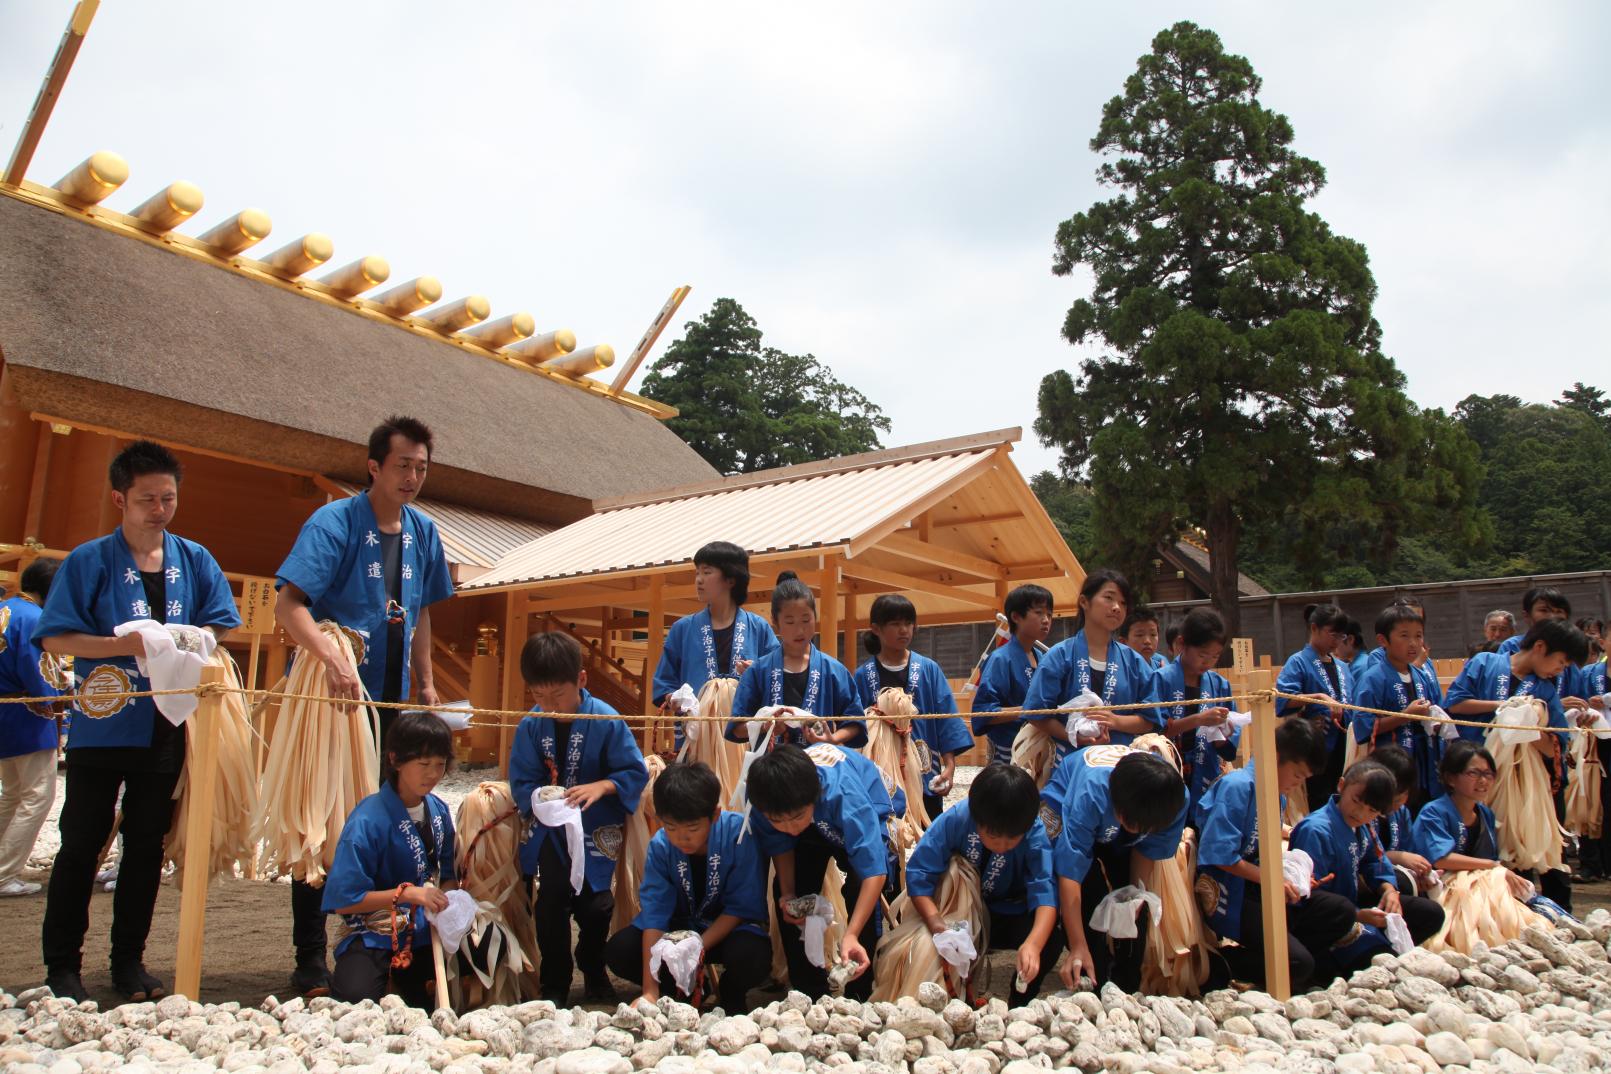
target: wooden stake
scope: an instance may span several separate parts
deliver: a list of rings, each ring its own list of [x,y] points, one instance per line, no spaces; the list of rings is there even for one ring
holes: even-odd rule
[[[506,619],[502,647],[502,657],[504,664],[503,708],[511,710],[526,708],[526,695],[519,665],[521,653],[527,640],[528,617],[527,610],[527,593],[520,591],[506,593]],[[504,720],[498,730],[497,760],[500,779],[507,779],[509,757],[514,729],[506,725],[512,721]]]
[[[4,182],[14,186],[20,184],[33,157],[90,25],[99,6],[99,0],[80,0],[58,46],[9,163]]]
[[[1255,789],[1265,968],[1266,991],[1277,1000],[1286,1001],[1291,995],[1288,950],[1287,909],[1282,869],[1282,811],[1280,807],[1275,732],[1278,719],[1272,697],[1254,702],[1252,724],[1248,729],[1254,737]],[[1254,670],[1246,675],[1247,689],[1254,693],[1273,689],[1273,673],[1268,670]]]
[[[431,941],[436,987],[436,1008],[452,1010],[452,1004],[450,999],[445,964],[444,952],[440,938],[434,926],[431,931]]]
[[[186,819],[185,856],[180,908],[178,948],[175,973],[175,992],[194,1000],[199,999],[207,893],[217,779],[218,733],[223,719],[221,694],[203,694],[192,717],[196,732],[191,738],[192,751],[186,762],[191,795]],[[202,669],[201,687],[224,685],[225,673],[223,666],[209,665]]]

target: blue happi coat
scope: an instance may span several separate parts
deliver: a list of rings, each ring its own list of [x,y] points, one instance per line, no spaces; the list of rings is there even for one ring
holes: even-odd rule
[[[1332,878],[1317,885],[1317,889],[1344,896],[1356,907],[1360,906],[1361,884],[1375,892],[1384,884],[1396,888],[1396,873],[1375,838],[1372,824],[1365,824],[1354,830],[1349,827],[1338,806],[1338,796],[1334,794],[1328,803],[1302,820],[1294,827],[1290,841],[1291,848],[1307,852],[1314,862],[1314,877],[1318,880],[1330,874]],[[1385,934],[1373,926],[1359,922],[1359,935],[1342,947],[1333,949],[1332,956],[1344,967],[1353,966],[1369,952],[1392,948]]]
[[[1247,896],[1248,881],[1229,873],[1226,868],[1243,860],[1257,865],[1259,828],[1256,801],[1254,767],[1251,763],[1227,774],[1211,786],[1198,807],[1197,824],[1199,831],[1198,874],[1208,876],[1217,887],[1216,905],[1207,915],[1210,928],[1220,937],[1235,940],[1241,939],[1242,904]],[[1279,800],[1284,811],[1287,798],[1283,793]]]
[[[1010,763],[1013,742],[1020,728],[1020,720],[987,727],[988,721],[995,712],[1022,706],[1037,667],[1037,659],[1014,638],[990,653],[984,665],[971,708],[971,730],[975,736],[984,735],[990,741],[992,761],[998,763]]]
[[[1582,692],[1588,688],[1584,669],[1570,664],[1553,680],[1558,696],[1582,696]],[[1502,643],[1496,653],[1508,657],[1520,651],[1524,634],[1514,634]]]
[[[739,918],[739,929],[767,936],[770,909],[765,891],[765,865],[755,839],[740,838],[745,824],[742,814],[724,811],[711,826],[705,856],[704,892],[700,904],[694,905],[695,892],[689,856],[674,847],[663,830],[655,833],[648,847],[641,885],[638,892],[640,911],[632,923],[641,930],[668,931],[690,929],[703,933],[723,914]]]
[[[61,692],[49,679],[60,677],[54,666],[54,658],[43,653],[32,638],[41,613],[40,607],[27,597],[17,596],[0,602],[0,695],[23,697],[55,696]],[[55,714],[46,705],[35,709],[16,702],[0,702],[0,760],[55,749],[59,743]]]
[[[1348,664],[1336,660],[1332,661],[1338,672],[1340,693],[1332,687],[1324,662],[1312,646],[1307,645],[1287,659],[1277,679],[1276,690],[1288,693],[1320,694],[1332,697],[1345,705],[1354,701],[1354,686],[1352,672]],[[1326,705],[1312,704],[1304,706],[1305,716],[1325,720],[1325,748],[1329,755],[1343,743],[1343,725]],[[1284,714],[1299,703],[1277,698],[1277,714]],[[1346,721],[1346,713],[1339,719]]]
[[[1607,662],[1603,659],[1595,663],[1579,669],[1579,682],[1582,696],[1586,699],[1605,696],[1611,689],[1611,683],[1608,679]]]
[[[1184,774],[1189,796],[1189,805],[1193,810],[1211,784],[1221,777],[1221,760],[1234,761],[1240,738],[1241,730],[1227,728],[1229,736],[1225,741],[1211,742],[1204,736],[1202,728],[1197,728],[1177,740],[1185,768]],[[1154,675],[1149,699],[1160,702],[1159,710],[1167,724],[1202,712],[1205,706],[1199,702],[1186,700],[1184,667],[1177,658]],[[1200,697],[1226,697],[1232,694],[1228,681],[1212,669],[1200,675],[1198,687]],[[1235,710],[1234,703],[1223,706]]]
[[[1030,684],[1023,706],[1027,710],[1053,709],[1070,700],[1092,685],[1090,655],[1085,632],[1081,631],[1052,647],[1041,659],[1040,665]],[[1121,705],[1145,702],[1150,692],[1153,671],[1140,654],[1110,637],[1106,658],[1106,672],[1101,696],[1106,705]],[[1141,716],[1163,729],[1162,717],[1154,710],[1129,710],[1124,715]],[[1137,736],[1126,732],[1111,731],[1109,741],[1117,746],[1127,744]],[[1026,717],[1029,721],[1054,720],[1067,726],[1067,713]],[[1059,756],[1064,756],[1074,748],[1072,742],[1058,742]]]
[[[1413,852],[1411,842],[1413,818],[1407,804],[1394,811],[1379,818],[1377,825],[1378,840],[1385,852]]]
[[[1494,813],[1485,803],[1475,802],[1476,823],[1470,830],[1465,825],[1452,795],[1447,794],[1426,804],[1415,817],[1411,839],[1413,849],[1435,867],[1440,860],[1451,854],[1459,854],[1497,861],[1497,827]]]
[[[942,756],[947,753],[963,753],[972,746],[972,737],[960,716],[913,718],[911,726],[925,770],[923,785],[927,793],[930,783],[943,771]],[[956,702],[946,677],[937,663],[914,652],[909,652],[905,690],[912,698],[919,714],[957,713]],[[880,687],[877,659],[870,659],[858,668],[854,678],[862,710],[875,706]]]
[[[858,748],[866,743],[866,726],[858,693],[849,673],[839,661],[823,653],[813,645],[809,653],[808,678],[802,709],[826,720],[833,731],[852,726],[857,734],[847,745]],[[733,720],[727,725],[726,738],[736,742],[749,742],[744,722],[761,708],[784,704],[783,695],[784,654],[779,646],[757,658],[741,678],[734,697]],[[780,727],[772,740],[773,744],[805,745],[803,728]]]
[[[943,813],[926,831],[906,864],[906,889],[909,894],[933,899],[954,855],[962,855],[979,873],[982,897],[992,912],[1011,915],[1029,913],[1043,906],[1057,906],[1052,846],[1043,824],[1038,818],[1023,839],[1007,854],[992,853],[984,846],[966,800]]]
[[[1467,700],[1495,701],[1502,702],[1509,699],[1512,671],[1509,656],[1483,652],[1470,658],[1450,686],[1445,698],[1445,707],[1450,708]],[[1567,723],[1555,683],[1529,674],[1520,684],[1519,694],[1532,696],[1545,703],[1548,710],[1548,726],[1566,729]],[[1485,732],[1481,727],[1459,726],[1460,736],[1481,743],[1485,738]],[[1463,720],[1492,723],[1493,712],[1459,716]],[[1557,734],[1563,759],[1567,754],[1569,745],[1567,732]]]
[[[277,572],[277,587],[292,583],[311,600],[310,611],[316,621],[332,620],[341,626],[354,646],[359,675],[372,699],[382,699],[386,680],[389,621],[401,613],[404,629],[401,698],[410,696],[411,641],[422,609],[454,595],[452,579],[435,523],[409,504],[402,508],[399,560],[400,609],[389,609],[379,527],[367,493],[331,502],[318,509],[304,524],[288,556]]]
[[[394,888],[403,883],[422,886],[428,882],[448,883],[455,880],[456,843],[451,813],[445,802],[432,793],[423,799],[427,823],[437,851],[433,859],[395,789],[387,782],[378,792],[363,799],[346,819],[323,889],[322,908],[327,914],[360,903],[370,892]],[[338,957],[356,941],[370,948],[390,950],[392,941],[390,933],[370,932],[364,926],[364,915],[348,915],[347,923],[353,930],[335,948]],[[430,927],[422,907],[412,906],[414,948],[430,946]]]
[[[745,660],[752,661],[777,647],[777,640],[771,627],[763,617],[739,608],[733,621],[731,654],[726,666],[720,668],[710,612],[708,608],[676,621],[668,632],[653,681],[653,701],[658,706],[682,685],[687,684],[697,696],[709,680],[722,677],[740,679],[739,662]],[[683,743],[683,721],[674,722],[674,745],[680,751]]]
[[[1434,704],[1442,704],[1442,691],[1435,674],[1421,667],[1410,666],[1411,683],[1405,684],[1398,670],[1386,659],[1385,649],[1378,649],[1371,655],[1364,678],[1355,682],[1354,701],[1363,707],[1404,712],[1415,700],[1424,699]],[[1428,796],[1437,796],[1443,792],[1439,769],[1444,751],[1444,739],[1428,732],[1428,724],[1414,719],[1382,735],[1375,734],[1376,716],[1361,712],[1350,714],[1350,722],[1356,742],[1369,747],[1391,743],[1405,749],[1415,762],[1417,780]]]
[[[1109,783],[1115,767],[1125,756],[1138,751],[1123,745],[1102,744],[1083,748],[1063,759],[1042,793],[1043,820],[1049,810],[1059,816],[1061,821],[1054,848],[1054,874],[1083,883],[1099,847],[1129,847],[1154,861],[1167,860],[1176,854],[1190,808],[1185,803],[1169,826],[1158,832],[1142,835],[1124,830],[1113,808]]]
[[[888,819],[895,811],[884,778],[873,763],[854,751],[831,743],[818,743],[804,750],[815,766],[821,792],[813,810],[812,825],[819,836],[835,850],[843,851],[850,867],[851,879],[860,882],[874,876],[890,876],[892,850],[888,842]],[[771,858],[793,850],[799,837],[777,831],[759,810],[751,810],[751,824],[761,853]]]
[[[514,801],[530,825],[530,836],[520,849],[521,870],[527,875],[537,875],[541,847],[552,838],[563,860],[570,862],[563,832],[537,823],[532,816],[532,792],[549,784],[570,788],[608,778],[615,786],[617,794],[605,796],[582,812],[586,882],[595,892],[608,890],[624,840],[624,825],[627,815],[637,810],[649,776],[637,742],[623,720],[574,719],[563,742],[558,741],[555,720],[544,715],[525,716],[516,729],[509,764],[509,780]],[[584,714],[617,715],[612,707],[583,690],[578,711]]]
[[[75,548],[58,569],[32,638],[36,643],[61,634],[78,633],[108,638],[119,624],[152,617],[143,582],[121,529]],[[228,630],[241,622],[229,584],[212,555],[201,545],[169,533],[164,535],[163,569],[165,588],[163,612],[167,623]],[[160,718],[152,698],[123,699],[91,697],[76,704],[67,748],[102,747],[147,747],[151,745],[154,719]],[[99,659],[75,658],[75,674],[81,678],[81,693],[106,695],[152,689],[149,680],[139,674],[134,656]]]

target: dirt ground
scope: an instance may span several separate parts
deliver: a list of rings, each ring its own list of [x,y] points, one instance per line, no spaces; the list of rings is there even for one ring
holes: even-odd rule
[[[270,994],[288,998],[287,983],[292,964],[289,895],[288,885],[220,878],[209,890],[201,999],[211,1003],[234,1001],[253,1006]],[[44,983],[38,944],[45,900],[42,894],[0,900],[10,942],[0,946],[0,988],[12,993]],[[93,998],[107,1008],[120,1001],[110,987],[107,965],[112,894],[97,891],[92,903],[90,932],[86,939],[84,981]],[[162,885],[146,955],[147,968],[171,987],[177,943],[179,891],[170,884]],[[1611,908],[1611,882],[1574,886],[1575,909],[1580,916],[1597,907]],[[622,1000],[631,998],[633,986],[617,981]],[[1011,966],[1002,965],[995,979],[1011,981]],[[30,877],[43,882],[45,876],[36,873]]]

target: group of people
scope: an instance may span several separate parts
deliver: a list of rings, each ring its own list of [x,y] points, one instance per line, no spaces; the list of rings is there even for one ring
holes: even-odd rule
[[[918,614],[901,594],[880,595],[870,611],[866,661],[852,671],[817,647],[816,598],[790,571],[775,578],[768,617],[746,610],[751,572],[743,549],[718,540],[695,555],[695,594],[706,607],[670,628],[653,679],[653,702],[677,722],[677,757],[654,777],[627,722],[589,690],[581,646],[565,632],[521,639],[518,665],[533,709],[514,732],[507,786],[525,830],[517,865],[531,887],[541,998],[567,1003],[577,968],[588,1000],[613,1000],[610,971],[651,998],[685,988],[665,947],[694,935],[722,1007],[741,1011],[770,975],[813,997],[835,988],[864,999],[893,967],[880,962],[881,939],[914,916],[936,938],[956,930],[940,909],[964,882],[988,919],[988,948],[1016,952],[1011,1003],[1027,1002],[1055,967],[1068,988],[1093,981],[1140,989],[1149,930],[1159,926],[1153,874],[1195,847],[1190,888],[1213,942],[1204,985],[1263,977],[1258,825],[1252,763],[1237,767],[1242,725],[1218,668],[1228,637],[1217,612],[1195,609],[1161,638],[1157,616],[1133,607],[1128,581],[1111,570],[1093,570],[1082,583],[1070,637],[1047,647],[1056,607],[1048,589],[1024,584],[1005,597],[1009,636],[982,661],[966,721],[938,664],[911,650]],[[1305,815],[1282,834],[1312,862],[1311,874],[1284,883],[1293,986],[1319,985],[1401,942],[1425,943],[1444,927],[1439,877],[1498,867],[1501,823],[1487,804],[1498,771],[1479,726],[1515,694],[1546,705],[1552,732],[1535,738],[1537,753],[1564,786],[1568,716],[1586,726],[1605,712],[1607,676],[1556,590],[1529,592],[1525,632],[1473,657],[1445,694],[1430,669],[1422,608],[1396,602],[1377,617],[1374,650],[1344,653],[1351,620],[1329,604],[1308,610],[1309,641],[1282,668],[1275,744],[1283,807]],[[118,816],[124,852],[113,908],[111,983],[130,1000],[163,994],[142,963],[185,746],[185,731],[133,692],[149,689],[140,621],[207,632],[215,643],[239,623],[226,581],[207,549],[170,533],[182,472],[166,448],[139,441],[118,454],[109,476],[123,525],[52,566],[35,562],[5,605],[4,692],[38,697],[65,685],[50,661],[70,655],[81,693],[67,746],[66,798],[42,933],[47,982],[58,995],[82,998],[81,953],[96,866]],[[412,505],[427,475],[433,436],[414,418],[391,418],[370,436],[367,492],[323,506],[306,522],[278,573],[277,617],[305,659],[321,663],[330,699],[439,704],[430,669],[430,607],[454,591],[435,525]],[[431,922],[448,908],[460,848],[450,809],[433,793],[452,760],[451,730],[436,715],[381,712],[382,785],[347,818],[323,885],[292,883],[293,990],[354,1001],[396,990],[412,1003],[429,1002]],[[904,692],[915,715],[897,724],[917,773],[883,769],[862,752],[889,690]],[[32,798],[1,822],[0,876],[17,865],[50,803]],[[615,883],[628,821],[649,808],[656,824],[630,893]],[[691,740],[720,737],[743,748],[736,786],[690,756]],[[690,701],[716,679],[737,680],[725,725],[689,721]],[[992,760],[949,807],[959,755],[987,739]],[[823,895],[843,896],[836,951],[822,949]],[[1535,876],[1552,913],[1571,909],[1564,874]],[[31,711],[38,753],[56,754],[51,710]],[[6,791],[46,765],[34,759],[0,768]],[[638,914],[611,934],[616,899],[635,899]],[[353,660],[319,626],[329,620],[352,641]],[[332,970],[326,940],[329,915],[342,922]],[[912,817],[921,836],[903,847],[896,828]],[[8,748],[23,731],[0,723]]]

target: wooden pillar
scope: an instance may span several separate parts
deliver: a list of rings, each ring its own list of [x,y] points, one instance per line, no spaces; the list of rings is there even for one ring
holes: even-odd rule
[[[653,693],[653,678],[663,652],[665,637],[665,616],[664,575],[657,574],[651,577],[649,587],[649,603],[645,660],[642,678],[642,693],[645,716],[655,711]]]
[[[524,683],[520,673],[519,658],[527,637],[527,596],[524,592],[514,591],[506,594],[506,616],[502,650],[503,673],[502,708],[509,710],[526,709]],[[513,727],[501,725],[498,730],[497,761],[500,778],[507,778],[509,753],[513,735]],[[503,719],[499,723],[508,724],[513,720]]]
[[[469,699],[474,708],[501,708],[501,686],[499,680],[499,658],[496,654],[477,652],[472,656],[469,684]],[[497,729],[472,725],[467,741],[472,760],[497,760],[494,756],[500,740]]]
[[[208,881],[209,877],[216,792],[218,732],[222,724],[223,697],[219,694],[203,695],[189,720],[194,721],[194,735],[189,735],[187,767],[189,786],[175,978],[175,992],[196,1001],[199,997]],[[208,665],[202,669],[200,686],[223,685],[225,677],[224,667]]]
[[[839,621],[839,605],[840,561],[838,556],[829,556],[825,560],[819,583],[819,635],[821,647],[831,656],[838,641]],[[844,658],[846,662],[854,662],[855,654],[853,643],[847,650]]]
[[[96,534],[101,535],[110,533],[121,522],[120,515],[112,501],[110,489],[106,484],[99,486],[100,506]],[[106,436],[105,455],[103,472],[109,468],[122,446],[121,442],[117,437]]]
[[[1284,1001],[1291,996],[1288,954],[1287,910],[1282,869],[1282,812],[1279,799],[1275,730],[1278,720],[1273,699],[1266,698],[1253,702],[1253,723],[1249,727],[1254,737],[1255,789],[1265,969],[1267,992],[1276,999]],[[1273,686],[1273,672],[1261,669],[1249,672],[1246,678],[1248,690],[1255,692],[1270,690]]]
[[[39,439],[36,424],[16,398],[14,378],[7,366],[0,366],[0,542],[21,543],[27,535],[24,531],[31,490],[31,482]]]
[[[843,652],[848,660],[854,660],[857,652],[859,625],[857,619],[857,596],[847,589],[843,596],[843,613],[841,626],[843,641]]]
[[[44,500],[49,478],[50,462],[53,440],[53,434],[49,424],[41,422],[38,426],[37,443],[23,534],[24,539],[42,540],[40,530],[43,522]]]

